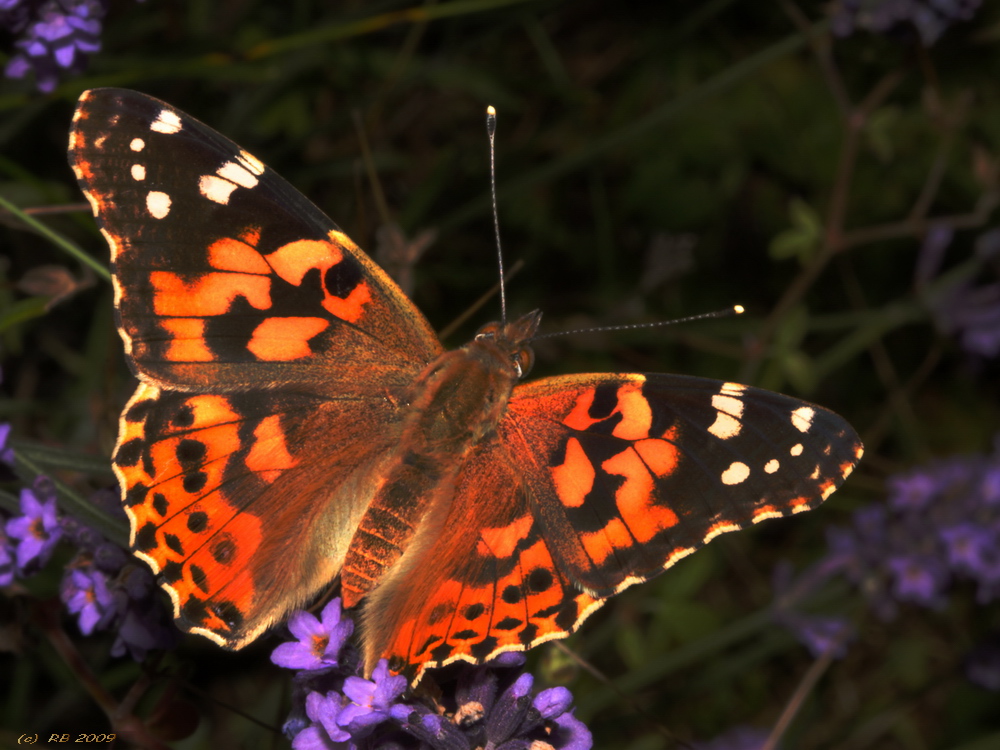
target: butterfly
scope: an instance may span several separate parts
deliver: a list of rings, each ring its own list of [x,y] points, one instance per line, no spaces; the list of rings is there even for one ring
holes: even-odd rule
[[[417,682],[427,669],[462,660],[475,663],[571,634],[612,595],[658,574],[720,534],[814,508],[842,484],[863,454],[852,426],[834,413],[797,399],[735,383],[668,374],[573,374],[527,381],[540,313],[487,325],[463,348],[446,352],[425,317],[384,272],[308,199],[252,155],[212,129],[166,103],[134,91],[106,88],[87,91],[80,97],[69,137],[69,161],[111,250],[116,318],[128,363],[140,383],[121,416],[113,463],[131,527],[130,548],[154,570],[172,601],[177,625],[233,650],[244,647],[339,579],[344,606],[361,612],[361,648],[367,675],[381,658]]]

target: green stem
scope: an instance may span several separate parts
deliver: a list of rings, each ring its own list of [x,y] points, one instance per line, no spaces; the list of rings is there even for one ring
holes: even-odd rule
[[[0,206],[18,218],[26,225],[30,227],[81,262],[88,266],[106,281],[111,282],[111,275],[106,266],[86,253],[77,245],[45,225],[4,198],[0,195]]]

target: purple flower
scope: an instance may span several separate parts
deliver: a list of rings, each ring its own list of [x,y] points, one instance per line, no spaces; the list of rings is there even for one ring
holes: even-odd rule
[[[334,598],[323,608],[320,620],[307,611],[299,611],[292,616],[288,624],[289,630],[299,640],[280,644],[272,654],[271,659],[276,665],[290,669],[311,670],[337,666],[339,653],[347,640],[353,632],[354,624],[352,620],[342,617],[341,598]]]
[[[928,506],[938,491],[938,483],[936,479],[925,473],[916,473],[909,475],[897,475],[889,479],[890,495],[890,502],[893,508],[900,510],[909,510],[918,511]]]
[[[979,490],[983,503],[988,506],[1000,506],[1000,465],[996,466],[988,467],[984,472]]]
[[[807,646],[815,659],[828,654],[832,658],[840,659],[846,656],[848,644],[852,640],[855,633],[852,624],[844,618],[838,617],[826,617],[801,615],[792,620],[791,628],[801,643]]]
[[[996,549],[1000,541],[991,529],[983,528],[972,522],[964,521],[954,526],[942,529],[940,534],[946,548],[948,561],[953,570],[975,576],[988,571],[989,565],[996,556]]]
[[[947,333],[959,334],[962,346],[967,351],[990,359],[1000,354],[1000,282],[975,287],[970,284],[961,285],[945,302],[935,309],[936,320]]]
[[[155,649],[168,650],[176,647],[180,637],[179,632],[168,620],[167,614],[160,604],[157,597],[151,596],[141,599],[130,599],[123,589],[118,589],[116,596],[118,600],[118,607],[123,613],[117,622],[115,640],[110,650],[111,656],[120,657],[127,654],[135,661],[140,662],[144,660],[150,651]]]
[[[0,525],[0,587],[7,586],[13,582],[16,572],[16,549],[9,539],[4,528]]]
[[[543,718],[556,724],[552,745],[563,750],[587,750],[593,746],[593,738],[585,724],[573,715],[572,706],[573,696],[566,687],[553,687],[540,692],[533,701],[533,706]]]
[[[888,479],[888,503],[868,506],[855,512],[851,527],[828,529],[828,555],[792,581],[792,573],[779,566],[775,572],[775,619],[787,628],[816,655],[833,648],[840,653],[850,633],[847,620],[806,615],[793,610],[796,600],[826,584],[832,577],[843,576],[865,597],[870,608],[882,619],[894,618],[904,604],[941,609],[948,596],[962,594],[953,584],[965,578],[976,584],[976,602],[983,606],[1000,598],[1000,435],[992,455],[959,457],[937,462]]]
[[[5,73],[8,78],[21,78],[32,71],[39,90],[45,93],[52,92],[64,73],[79,73],[84,69],[87,54],[99,51],[103,17],[106,12],[106,0],[47,0],[41,3],[24,4],[28,9],[5,20],[7,27],[21,35],[14,45],[18,51],[9,59]]]
[[[969,278],[952,284],[927,300],[939,328],[949,335],[957,336],[966,351],[982,357],[991,358],[1000,354],[1000,282],[977,284],[977,280]],[[986,269],[996,266],[989,262],[1000,254],[1000,230],[994,229],[981,234],[977,239],[974,255]],[[929,252],[930,234],[918,259],[916,276],[918,285],[923,286],[940,270],[943,253]]]
[[[0,461],[13,466],[15,458],[13,449],[8,444],[11,427],[8,423],[0,423]]]
[[[408,681],[404,676],[391,674],[386,659],[381,659],[373,671],[371,681],[351,675],[344,682],[343,693],[351,701],[342,710],[336,721],[356,739],[364,737],[371,733],[375,726],[389,719],[391,706],[407,689]]]
[[[293,737],[293,748],[319,749],[347,748],[366,750],[415,747],[416,741],[423,750],[470,750],[479,746],[515,750],[541,743],[556,750],[590,750],[593,740],[587,727],[572,715],[572,697],[566,688],[552,688],[533,696],[531,675],[519,672],[525,660],[522,654],[478,666],[460,667],[457,680],[441,683],[435,698],[425,693],[419,699],[408,693],[408,678],[390,673],[386,660],[380,660],[369,680],[348,672],[350,663],[357,665],[358,659],[341,659],[336,667],[300,671],[295,678],[292,716],[285,724],[286,735]]]
[[[901,601],[908,601],[931,607],[941,604],[943,590],[948,580],[947,570],[933,557],[923,557],[915,555],[902,555],[888,559],[888,566],[894,577],[893,588],[896,598]]]
[[[835,0],[830,7],[832,31],[838,36],[848,36],[858,29],[881,34],[896,34],[907,29],[914,29],[924,45],[931,46],[949,26],[958,21],[972,19],[982,0],[951,0],[947,2],[940,0]]]
[[[793,566],[787,562],[781,562],[775,568],[773,576],[773,587],[775,592],[773,614],[775,621],[787,629],[817,658],[827,654],[839,659],[846,655],[847,645],[854,635],[854,628],[846,618],[815,615],[798,611],[797,606],[804,597],[820,589],[833,577],[844,574],[848,557],[845,552],[831,554],[826,560],[805,570],[798,577],[794,577]],[[850,535],[841,535],[846,539]]]
[[[86,636],[101,630],[113,630],[115,637],[109,653],[116,658],[129,654],[135,661],[143,661],[151,649],[171,649],[178,643],[179,635],[157,593],[152,574],[146,566],[137,563],[119,547],[107,541],[100,533],[71,517],[62,517],[60,525],[64,539],[77,546],[77,553],[67,565],[61,587],[61,597],[70,612],[77,614],[81,630]],[[91,494],[90,501],[99,506],[107,504],[109,497],[103,490]],[[120,505],[116,503],[113,511],[123,514]]]
[[[307,716],[313,723],[298,733],[293,740],[292,747],[296,750],[330,750],[351,739],[351,735],[339,726],[337,722],[345,699],[334,691],[326,695],[315,692],[307,694],[305,703]]]
[[[490,745],[499,746],[519,733],[528,716],[528,710],[532,704],[530,693],[533,683],[533,676],[528,673],[523,673],[501,694],[486,717],[486,736]]]
[[[421,749],[426,748],[456,750],[468,750],[472,747],[467,736],[457,724],[448,717],[431,711],[428,707],[422,705],[412,706],[401,704],[393,708],[393,716],[405,733],[421,742]]]
[[[9,537],[19,540],[16,550],[17,566],[23,574],[30,566],[35,570],[47,562],[62,535],[62,531],[58,519],[54,492],[46,492],[48,496],[40,500],[34,489],[24,488],[20,491],[22,515],[9,520],[6,525],[6,532]],[[36,482],[36,486],[46,489],[42,483]]]
[[[61,596],[70,612],[78,615],[78,620],[81,632],[85,635],[91,635],[98,626],[104,627],[110,619],[117,614],[114,600],[109,589],[105,574],[97,570],[86,570],[74,569],[64,578],[61,590]]]
[[[532,695],[532,676],[521,672],[526,659],[521,653],[506,653],[484,665],[453,667],[456,678],[439,684],[437,693],[409,694],[407,676],[392,673],[385,658],[379,661],[369,679],[360,675],[361,660],[347,640],[353,629],[352,621],[343,614],[339,598],[326,605],[320,619],[306,613],[295,614],[289,626],[298,640],[280,645],[271,656],[274,663],[299,670],[293,679],[292,711],[283,728],[296,749],[325,750],[348,747],[352,750],[399,749],[419,746],[422,750],[470,750],[479,746],[518,750],[539,742],[556,750],[589,750],[593,742],[588,728],[572,715],[572,695],[564,688],[554,688]]]

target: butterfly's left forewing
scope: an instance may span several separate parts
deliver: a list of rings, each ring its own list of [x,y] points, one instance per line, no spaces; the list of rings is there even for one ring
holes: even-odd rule
[[[321,211],[261,161],[198,120],[152,97],[121,89],[93,89],[81,95],[70,134],[69,160],[111,249],[118,323],[130,364],[142,380],[184,390],[211,389],[219,392],[289,385],[336,397],[364,386],[407,385],[442,348],[428,323],[392,280]]]
[[[130,366],[142,382],[122,415],[113,462],[131,524],[132,551],[149,563],[173,601],[178,624],[235,649],[249,642],[335,578],[370,494],[380,459],[399,439],[398,402],[424,367],[442,351],[425,318],[388,277],[311,202],[253,156],[199,121],[152,97],[122,89],[94,89],[81,95],[70,134],[68,158],[111,249],[117,320]]]
[[[392,657],[413,672],[457,660],[480,661],[502,651],[525,649],[572,632],[609,596],[657,574],[717,536],[761,521],[813,509],[841,485],[861,457],[861,442],[846,421],[823,408],[782,395],[732,383],[670,375],[601,375],[548,378],[516,387],[497,435],[481,444],[459,476],[449,514],[438,522],[444,530],[412,565],[416,571],[433,562],[443,573],[379,591],[379,611],[389,614],[385,628],[370,630],[369,652]]]

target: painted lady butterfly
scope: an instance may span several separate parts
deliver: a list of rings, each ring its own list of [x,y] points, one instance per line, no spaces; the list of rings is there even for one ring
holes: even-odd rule
[[[844,481],[863,453],[857,435],[842,417],[802,401],[735,383],[664,374],[577,374],[525,382],[540,313],[486,326],[462,349],[445,352],[426,319],[383,271],[307,199],[261,162],[207,126],[157,99],[127,90],[95,89],[81,95],[70,135],[69,160],[111,249],[117,321],[128,361],[141,383],[122,414],[113,461],[131,525],[131,549],[154,569],[172,600],[178,625],[234,650],[244,647],[339,577],[345,606],[362,610],[362,645],[367,673],[381,656],[418,681],[425,668],[527,648],[571,633],[610,596],[658,574],[721,533],[816,507]]]

